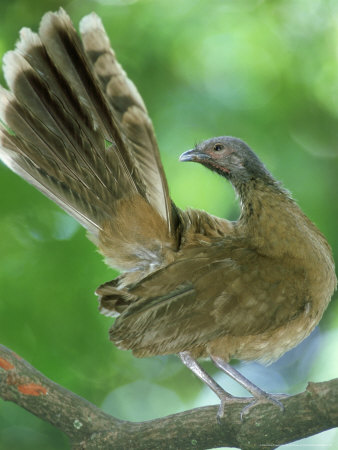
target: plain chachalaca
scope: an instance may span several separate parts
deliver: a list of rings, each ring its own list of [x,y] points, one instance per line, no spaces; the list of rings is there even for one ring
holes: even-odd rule
[[[123,271],[122,276],[97,288],[101,312],[109,316],[118,316],[110,331],[110,338],[120,349],[131,349],[137,357],[178,353],[185,364],[221,398],[220,416],[225,405],[233,400],[196,362],[196,358],[209,357],[219,367],[247,388],[254,396],[253,402],[270,401],[281,406],[278,397],[267,394],[252,384],[229,365],[230,359],[257,360],[267,363],[275,360],[304,339],[318,323],[337,284],[331,251],[326,239],[303,213],[285,189],[277,182],[250,148],[241,140],[230,137],[211,138],[183,154],[180,160],[198,162],[230,181],[241,200],[241,216],[234,223],[197,210],[181,211],[170,199],[152,125],[142,98],[117,61],[101,22],[95,14],[84,17],[80,23],[81,41],[66,13],[62,9],[57,13],[48,13],[43,17],[38,34],[24,28],[15,50],[4,56],[4,73],[10,90],[0,88],[1,114],[0,132],[1,158],[9,167],[53,200],[88,230],[89,237],[98,247],[109,265]]]

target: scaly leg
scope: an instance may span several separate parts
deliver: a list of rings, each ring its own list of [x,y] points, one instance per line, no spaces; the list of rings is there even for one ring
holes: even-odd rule
[[[229,364],[220,358],[211,356],[211,359],[217,367],[240,384],[249,392],[254,396],[254,400],[245,407],[243,409],[241,413],[241,419],[243,419],[243,415],[248,413],[250,409],[258,404],[265,403],[271,403],[279,407],[283,411],[285,406],[278,400],[289,396],[285,394],[277,394],[273,395],[266,392],[259,388],[246,378],[234,368]]]
[[[192,357],[189,352],[185,351],[186,352],[180,352],[179,356],[183,363],[187,367],[201,380],[218,396],[221,401],[219,409],[217,415],[217,419],[219,423],[221,418],[224,416],[224,408],[226,404],[242,402],[247,403],[249,398],[242,398],[234,397],[223,389]]]

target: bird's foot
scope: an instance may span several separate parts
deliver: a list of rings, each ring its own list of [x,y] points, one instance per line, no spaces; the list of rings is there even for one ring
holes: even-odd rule
[[[244,403],[248,403],[249,400],[250,402],[250,398],[240,397],[236,397],[226,394],[228,395],[225,395],[219,396],[220,400],[221,400],[217,414],[217,420],[218,424],[221,424],[221,419],[224,418],[227,406],[233,404]]]
[[[227,406],[233,404],[246,403],[240,414],[241,422],[247,416],[252,408],[256,406],[261,404],[268,403],[272,404],[276,406],[283,412],[284,410],[284,406],[280,400],[290,396],[286,394],[273,394],[264,393],[264,395],[255,397],[236,397],[228,395],[220,397],[220,401],[221,400],[217,414],[217,422],[221,425],[221,419],[224,418]]]
[[[245,406],[242,410],[240,415],[241,419],[242,422],[244,418],[244,417],[249,414],[250,410],[254,407],[261,404],[268,403],[272,404],[277,407],[283,412],[285,408],[283,404],[280,400],[280,399],[287,398],[289,396],[286,394],[271,394],[264,392],[264,394],[259,396],[254,397],[250,403]]]

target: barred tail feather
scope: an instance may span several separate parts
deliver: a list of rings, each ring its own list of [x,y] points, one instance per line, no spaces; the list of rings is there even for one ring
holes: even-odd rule
[[[104,88],[97,64],[92,65],[93,45],[97,46],[107,54],[114,55],[100,19],[92,14],[82,19],[81,28],[85,47],[64,10],[60,9],[57,13],[48,13],[43,17],[38,34],[23,27],[15,50],[7,53],[4,58],[4,73],[10,92],[0,86],[0,134],[1,158],[8,166],[58,204],[94,234],[98,234],[102,224],[114,216],[116,202],[122,198],[142,196],[166,222],[169,229],[169,219],[168,206],[162,207],[170,202],[151,124],[142,99],[115,59],[114,64],[118,67],[120,94],[130,97],[130,107],[123,118],[118,105]],[[137,142],[137,134],[143,142]]]

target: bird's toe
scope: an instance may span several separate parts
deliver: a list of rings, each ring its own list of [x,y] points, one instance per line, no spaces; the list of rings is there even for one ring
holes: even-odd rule
[[[280,400],[281,399],[288,397],[288,395],[284,394],[276,394],[272,395],[272,394],[265,393],[265,395],[263,396],[258,397],[254,397],[252,401],[243,408],[241,412],[241,421],[243,421],[245,416],[247,416],[253,407],[254,407],[261,404],[268,403],[272,404],[277,407],[283,412],[285,408],[283,404]]]

